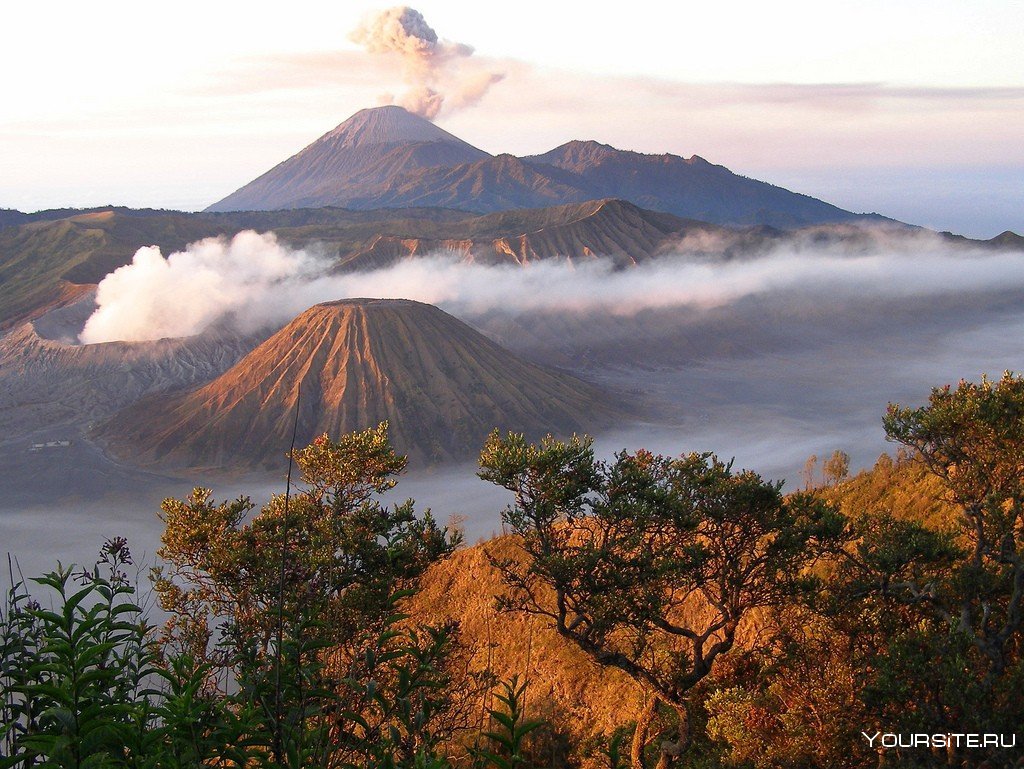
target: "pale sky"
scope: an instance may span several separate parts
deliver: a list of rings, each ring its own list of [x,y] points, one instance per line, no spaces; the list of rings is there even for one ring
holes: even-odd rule
[[[525,1],[506,5],[435,0],[413,3],[442,38],[475,47],[466,72],[504,74],[475,107],[440,114],[437,123],[489,152],[538,153],[574,138],[594,138],[621,148],[701,156],[741,173],[795,189],[854,210],[873,210],[911,222],[987,237],[1007,229],[1024,230],[1024,3],[1011,0],[808,2],[801,0],[596,4]],[[217,200],[297,151],[360,108],[402,88],[400,69],[362,51],[347,37],[365,15],[388,5],[359,2],[178,2],[160,5],[116,0],[98,3],[47,2],[8,4],[4,11],[3,94],[0,104],[0,206],[32,210],[55,206],[116,204],[197,209]]]

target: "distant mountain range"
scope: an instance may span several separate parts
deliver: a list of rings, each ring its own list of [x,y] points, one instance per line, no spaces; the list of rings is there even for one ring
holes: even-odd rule
[[[334,436],[389,420],[391,437],[397,448],[422,464],[465,458],[479,449],[490,429],[511,429],[538,438],[549,432],[562,435],[597,430],[626,415],[626,410],[596,388],[572,376],[526,362],[438,308],[413,301],[355,299],[317,305],[304,312],[218,377],[195,390],[151,396],[120,412],[95,432],[113,451],[135,461],[180,467],[257,466],[280,468],[290,441],[293,418],[298,407],[298,443],[303,446],[324,431]]]
[[[207,209],[212,212],[339,206],[354,209],[421,207],[446,207],[481,213],[514,209],[543,207],[606,198],[619,198],[645,208],[685,218],[726,225],[764,225],[787,228],[826,223],[879,220],[885,217],[852,213],[819,200],[736,174],[697,156],[651,155],[619,150],[593,141],[572,141],[542,155],[519,158],[506,154],[492,156],[396,105],[362,110],[293,156]]]
[[[231,236],[244,229],[273,230],[283,242],[298,247],[312,245],[335,260],[338,269],[362,269],[383,266],[400,259],[445,252],[475,262],[527,264],[538,260],[561,258],[577,261],[606,257],[621,268],[669,253],[684,252],[689,259],[754,256],[786,241],[818,246],[842,241],[855,245],[868,242],[880,228],[876,225],[818,225],[790,231],[763,226],[729,228],[641,208],[620,199],[604,199],[538,209],[503,211],[483,215],[443,208],[380,209],[361,211],[333,208],[214,213],[196,213],[118,208],[43,211],[19,216],[22,223],[0,227],[0,332],[55,308],[77,301],[111,271],[130,262],[138,247],[158,245],[166,255],[206,236]],[[946,234],[951,243],[977,247],[1024,250],[1024,238],[1009,231],[988,241],[977,241]],[[912,236],[918,229],[891,223],[882,227],[887,237]]]
[[[593,201],[538,210],[502,212],[483,216],[443,209],[418,209],[355,211],[334,208],[212,214],[103,208],[50,219],[42,211],[32,222],[0,229],[0,331],[78,299],[116,268],[130,262],[138,247],[158,245],[166,255],[202,238],[220,235],[231,236],[244,229],[273,230],[282,241],[296,247],[315,244],[318,250],[332,255],[341,270],[381,266],[402,258],[444,251],[477,261],[522,263],[556,257],[579,259],[607,256],[624,265],[656,256],[689,231],[720,231],[732,238],[758,240],[772,234],[761,231],[737,234],[716,227],[638,208],[622,201]]]

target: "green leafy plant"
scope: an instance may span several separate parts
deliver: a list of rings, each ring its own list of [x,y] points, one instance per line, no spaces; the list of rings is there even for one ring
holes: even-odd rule
[[[77,573],[63,567],[34,580],[55,601],[50,609],[30,596],[23,581],[11,585],[5,612],[0,685],[4,706],[4,751],[0,767],[33,766],[72,767],[129,766],[136,761],[131,748],[140,746],[139,734],[146,731],[153,716],[146,694],[146,685],[155,670],[151,628],[133,599],[135,592],[123,568],[131,564],[131,555],[123,538],[105,543],[100,561],[92,571]]]
[[[475,747],[471,751],[475,767],[495,767],[499,769],[515,769],[520,766],[524,769],[530,765],[526,752],[526,740],[531,733],[545,725],[544,720],[526,720],[523,705],[528,685],[526,681],[520,682],[518,676],[514,676],[508,681],[501,682],[499,692],[494,695],[504,707],[497,709],[489,709],[489,715],[496,728],[481,735],[492,744],[488,747]]]

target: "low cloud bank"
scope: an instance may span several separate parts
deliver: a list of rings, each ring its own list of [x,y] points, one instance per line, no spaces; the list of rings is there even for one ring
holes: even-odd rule
[[[554,259],[525,266],[467,263],[448,253],[401,261],[390,267],[361,272],[330,274],[331,260],[316,251],[288,248],[271,233],[245,231],[232,238],[206,238],[166,257],[155,247],[140,248],[131,263],[112,272],[99,284],[96,309],[79,336],[83,343],[148,340],[197,334],[215,324],[231,324],[242,333],[281,325],[313,304],[343,298],[405,298],[435,304],[463,318],[498,312],[512,315],[542,312],[601,312],[625,317],[645,310],[680,307],[715,308],[752,296],[779,294],[781,302],[797,293],[827,302],[836,297],[900,298],[1024,288],[1024,260],[1019,253],[954,248],[934,236],[909,236],[897,241],[877,237],[859,241],[855,249],[840,242],[818,247],[795,243],[757,258],[722,261],[706,257],[708,244],[702,242],[699,257],[683,241],[679,252],[622,271],[603,258],[583,263]]]

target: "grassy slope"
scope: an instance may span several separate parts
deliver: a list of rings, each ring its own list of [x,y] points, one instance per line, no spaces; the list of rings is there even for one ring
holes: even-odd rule
[[[558,730],[579,745],[633,721],[642,705],[642,692],[634,682],[619,671],[602,669],[557,635],[547,619],[498,612],[495,599],[503,590],[501,578],[489,559],[517,558],[520,552],[512,537],[500,537],[463,550],[427,571],[421,592],[410,600],[406,608],[415,619],[428,622],[459,621],[471,671],[493,670],[499,677],[519,676],[530,679],[533,714],[553,719]],[[944,526],[955,512],[941,499],[941,486],[919,463],[883,456],[875,467],[820,493],[840,506],[849,516],[887,511],[898,517],[917,519],[933,526]],[[753,634],[756,629],[752,624],[746,631]]]
[[[409,601],[405,609],[418,621],[437,623],[458,620],[470,672],[491,669],[498,678],[507,679],[515,675],[530,682],[527,701],[528,718],[543,717],[552,721],[557,731],[579,745],[635,720],[643,704],[643,694],[637,685],[620,671],[603,669],[561,638],[550,626],[546,618],[498,612],[496,598],[503,590],[501,578],[488,556],[500,559],[514,558],[520,553],[513,538],[501,537],[457,552],[451,558],[431,568],[425,577],[423,589]]]
[[[933,528],[945,528],[955,519],[956,511],[943,499],[943,488],[938,478],[930,474],[922,464],[904,456],[894,459],[884,453],[872,469],[863,471],[854,477],[834,487],[821,490],[823,496],[838,505],[843,513],[851,517],[864,514],[887,513],[905,520],[915,520]]]
[[[147,217],[131,217],[109,211],[53,221],[44,221],[0,229],[0,328],[5,328],[58,304],[77,286],[95,284],[111,271],[128,262],[139,246],[158,245],[166,252],[184,247],[187,243],[222,232],[222,225],[181,214],[164,214]]]

